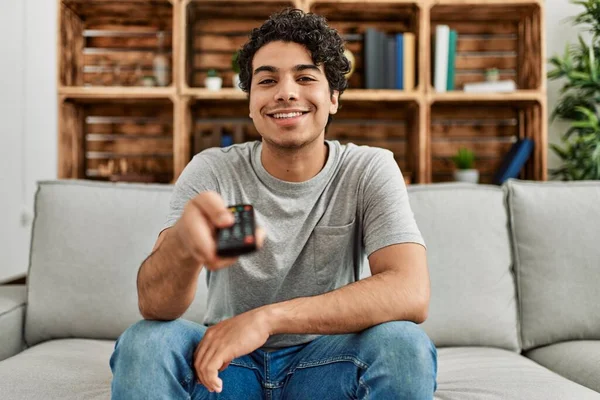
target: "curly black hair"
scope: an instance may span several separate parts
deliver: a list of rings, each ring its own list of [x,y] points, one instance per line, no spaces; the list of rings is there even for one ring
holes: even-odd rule
[[[336,30],[328,26],[327,21],[324,17],[313,13],[306,13],[300,9],[286,8],[281,11],[272,15],[258,28],[254,28],[251,32],[249,39],[239,51],[238,63],[240,68],[240,88],[249,94],[251,87],[253,57],[262,46],[274,41],[294,42],[305,46],[310,52],[315,66],[323,63],[331,94],[335,90],[339,91],[340,96],[348,86],[345,76],[350,70],[351,64],[344,54],[344,41]]]

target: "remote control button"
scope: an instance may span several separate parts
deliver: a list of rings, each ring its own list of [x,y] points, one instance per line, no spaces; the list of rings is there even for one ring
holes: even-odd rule
[[[250,211],[252,209],[251,206],[248,205],[243,208],[247,211]]]
[[[253,236],[246,236],[244,240],[244,243],[249,244],[250,244],[254,243],[254,239]]]

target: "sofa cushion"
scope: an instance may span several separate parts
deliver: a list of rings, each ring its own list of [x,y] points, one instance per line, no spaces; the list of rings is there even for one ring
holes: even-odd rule
[[[26,301],[26,289],[24,285],[1,285],[0,290],[0,361],[20,352],[24,348],[23,329]]]
[[[516,353],[500,349],[488,348],[443,348],[438,350],[438,388],[435,394],[435,400],[524,400],[600,400],[600,394],[565,378]]]
[[[567,378],[586,386],[600,393],[600,340],[594,341],[572,341],[559,343],[535,349],[526,353],[527,357]]]
[[[598,240],[600,233],[600,182],[538,182],[511,180],[506,183],[514,249],[523,348],[527,349],[563,341],[583,339],[600,339],[600,318],[591,317],[600,315],[600,292],[597,285],[600,280],[600,247]]]
[[[0,363],[0,391],[2,400],[43,399],[59,399],[63,400],[88,399],[110,399],[112,374],[108,363],[114,347],[114,341],[104,341],[81,339],[64,339],[46,342],[28,349],[23,352]]]
[[[129,326],[141,318],[138,309],[136,283],[137,272],[144,259],[150,254],[168,212],[172,185],[155,185],[68,180],[40,182],[35,197],[35,217],[33,225],[28,284],[28,302],[25,337],[30,346],[44,340],[70,337],[104,339],[115,339]],[[205,277],[201,275],[195,301],[185,315],[187,319],[202,322],[205,306],[206,290]]]
[[[428,261],[431,284],[431,298],[428,318],[422,326],[437,346],[487,346],[515,350],[519,349],[514,279],[511,273],[511,252],[504,190],[496,186],[447,183],[427,185],[411,185],[408,190],[411,207],[428,248]]]

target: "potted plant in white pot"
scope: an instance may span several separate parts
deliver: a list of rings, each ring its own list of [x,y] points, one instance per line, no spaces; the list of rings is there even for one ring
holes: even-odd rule
[[[220,77],[218,73],[215,69],[211,69],[207,71],[207,76],[205,79],[205,87],[210,90],[217,91],[221,89],[222,85],[222,77]]]
[[[240,74],[240,69],[238,61],[239,57],[239,50],[232,55],[232,68],[233,72],[234,72],[232,81],[233,83],[233,87],[238,90],[242,90],[241,89],[239,85],[240,83],[239,72]]]
[[[475,156],[473,151],[463,147],[459,149],[456,155],[452,157],[452,161],[454,162],[456,169],[454,172],[454,179],[459,182],[478,183],[479,181],[479,171],[476,169],[474,167]]]

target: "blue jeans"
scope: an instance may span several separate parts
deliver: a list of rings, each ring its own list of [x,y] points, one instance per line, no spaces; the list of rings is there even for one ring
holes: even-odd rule
[[[197,381],[192,367],[194,352],[207,327],[182,319],[167,322],[143,320],[131,326],[118,339],[109,363],[113,373],[112,400],[152,399],[237,400],[271,399],[312,400],[360,399],[432,399],[436,388],[437,354],[435,346],[419,326],[411,322],[397,321],[380,324],[357,333],[321,336],[309,343],[267,352],[258,349],[247,355],[235,359],[219,375],[223,382],[222,393],[211,393]]]

